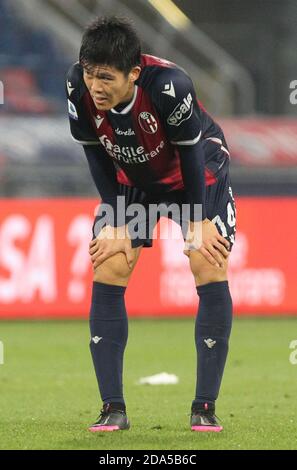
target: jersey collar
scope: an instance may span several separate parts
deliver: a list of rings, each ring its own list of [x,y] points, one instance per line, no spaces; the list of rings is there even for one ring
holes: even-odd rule
[[[136,100],[137,95],[138,91],[138,86],[136,85],[135,84],[135,88],[133,97],[129,104],[122,110],[120,112],[116,111],[113,107],[110,111],[115,114],[122,114],[120,115],[126,114],[131,110]]]

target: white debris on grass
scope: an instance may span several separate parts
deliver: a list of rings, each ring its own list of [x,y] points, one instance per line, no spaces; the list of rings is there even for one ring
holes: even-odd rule
[[[150,385],[159,385],[176,384],[179,382],[179,378],[174,374],[168,374],[167,372],[164,372],[150,376],[140,378],[137,383],[141,385],[149,384]]]

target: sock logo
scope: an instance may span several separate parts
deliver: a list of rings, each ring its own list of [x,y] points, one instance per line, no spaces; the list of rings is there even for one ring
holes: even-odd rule
[[[209,349],[213,348],[213,347],[216,343],[216,341],[211,339],[212,338],[207,338],[209,339],[204,339],[204,341],[208,348],[211,348]]]
[[[101,337],[96,336],[92,338],[92,341],[96,344],[103,338]]]

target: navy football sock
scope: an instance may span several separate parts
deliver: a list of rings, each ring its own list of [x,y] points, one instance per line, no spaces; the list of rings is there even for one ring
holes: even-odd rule
[[[123,368],[123,358],[128,336],[128,323],[125,305],[124,296],[126,288],[121,286],[109,285],[97,282],[93,282],[92,301],[90,315],[90,326],[91,338],[90,347],[98,384],[103,403],[124,403],[122,378]]]
[[[228,281],[210,283],[197,287],[197,292],[200,298],[200,302],[195,327],[195,338],[197,353],[197,376],[196,395],[192,405],[194,408],[201,407],[207,402],[209,409],[213,408],[214,403],[218,396],[228,351],[228,342],[231,330],[232,322],[232,301],[229,290]]]

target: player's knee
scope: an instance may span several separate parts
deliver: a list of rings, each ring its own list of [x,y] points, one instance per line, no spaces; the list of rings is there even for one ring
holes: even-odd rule
[[[133,270],[129,268],[126,257],[124,253],[118,253],[105,261],[99,266],[95,269],[93,278],[95,282],[100,282],[109,284],[122,285],[127,285],[130,276]]]
[[[193,251],[190,255],[190,265],[192,273],[195,279],[196,285],[201,285],[213,282],[219,282],[227,280],[228,260],[224,259],[222,268],[211,264],[202,254]]]

